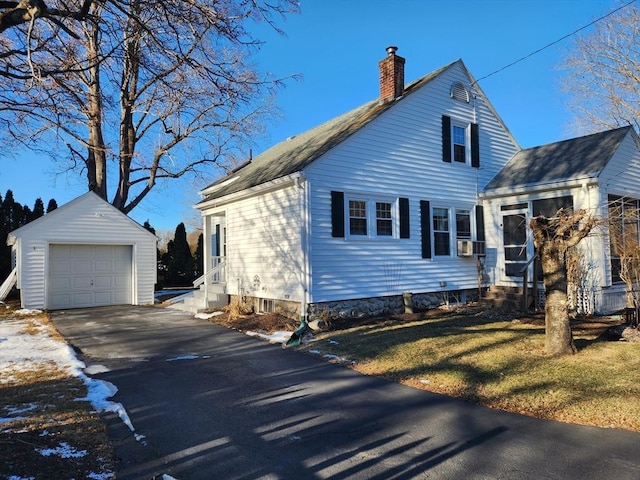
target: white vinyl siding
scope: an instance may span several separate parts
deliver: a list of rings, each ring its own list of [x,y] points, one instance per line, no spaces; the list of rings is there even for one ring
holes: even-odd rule
[[[476,194],[506,163],[517,150],[510,134],[480,95],[469,105],[450,98],[450,86],[457,80],[468,86],[471,82],[459,64],[455,65],[427,85],[400,100],[390,109],[307,167],[303,173],[312,187],[310,198],[311,231],[310,236],[311,275],[310,302],[318,302],[401,294],[405,291],[422,292],[441,291],[440,281],[461,289],[477,288],[477,269],[475,259],[450,256],[422,258],[420,200],[427,200],[434,207],[474,211],[477,200]],[[331,191],[351,192],[355,185],[365,198],[378,199],[408,197],[410,238],[391,242],[355,242],[348,238],[331,237]],[[442,114],[464,124],[479,123],[480,169],[454,162],[445,165],[442,160]],[[345,196],[345,207],[349,197],[348,192]],[[476,218],[472,215],[472,226]]]
[[[301,241],[301,221],[300,196],[305,191],[294,185],[233,203],[225,209],[227,257],[227,293],[235,295],[246,295],[268,299],[280,299],[298,302],[302,300],[303,260]]]

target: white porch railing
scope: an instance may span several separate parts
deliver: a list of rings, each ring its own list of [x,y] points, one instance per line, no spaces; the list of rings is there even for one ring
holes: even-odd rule
[[[17,267],[15,267],[7,278],[0,287],[0,301],[2,301],[6,298],[13,287],[17,281]]]
[[[226,281],[226,258],[224,257],[216,256],[212,258],[212,268],[197,279],[193,281],[193,286],[197,287],[203,284],[207,278],[211,278],[213,283],[220,283]]]

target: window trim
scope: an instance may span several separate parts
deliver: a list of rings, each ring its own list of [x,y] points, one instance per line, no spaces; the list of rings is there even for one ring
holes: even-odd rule
[[[465,165],[470,165],[470,124],[466,124],[452,120],[451,125],[451,153],[452,163],[456,164]],[[464,159],[463,161],[456,159],[456,146],[460,145],[464,146]],[[462,130],[464,135],[464,144],[458,143],[456,141],[456,129]]]
[[[344,193],[344,211],[345,229],[344,227],[345,238],[356,240],[359,239],[372,239],[377,240],[396,239],[400,239],[400,221],[399,198],[391,199],[390,197],[371,195]],[[351,234],[351,225],[350,204],[353,201],[365,201],[366,229],[367,234]],[[377,203],[390,204],[391,224],[391,235],[379,235],[377,225]]]
[[[454,207],[455,224],[455,228],[456,240],[472,240],[473,236],[472,217],[472,209],[468,208],[462,208]],[[462,236],[458,228],[458,217],[459,213],[463,216],[465,213],[468,218],[468,224],[469,228],[468,231],[468,235]]]
[[[352,198],[347,197],[345,202],[346,208],[345,217],[348,223],[345,225],[345,229],[349,237],[368,237],[371,231],[369,217],[370,203],[368,199],[356,197]],[[353,233],[354,227],[353,229],[352,221],[362,221],[364,218],[364,233]],[[364,216],[352,215],[352,202],[363,203],[363,208],[360,206],[354,206],[354,209],[360,210],[362,208],[364,211]]]
[[[434,205],[431,212],[430,219],[432,226],[433,244],[433,257],[452,257],[452,249],[451,242],[452,244],[451,213],[451,207],[446,207]],[[436,229],[435,220],[436,216],[435,214],[437,210],[444,210],[446,213],[447,230],[440,230]],[[437,252],[437,248],[436,235],[445,233],[448,237],[447,248],[448,253],[444,254]]]
[[[423,251],[423,258],[433,259],[442,258],[452,258],[457,257],[457,240],[465,240],[478,241],[479,234],[477,228],[478,215],[477,206],[462,207],[458,206],[452,206],[446,207],[441,204],[429,205],[430,202],[424,201],[420,207],[429,208],[428,215],[429,244],[424,246],[430,251]],[[436,234],[445,232],[444,231],[436,230],[434,222],[434,215],[437,210],[445,210],[447,213],[448,228],[447,233],[449,238],[447,254],[440,254],[436,253]],[[469,236],[460,236],[458,229],[457,216],[458,212],[466,212],[469,218]],[[423,215],[422,219],[423,223],[426,219]],[[484,231],[482,235],[484,239]]]

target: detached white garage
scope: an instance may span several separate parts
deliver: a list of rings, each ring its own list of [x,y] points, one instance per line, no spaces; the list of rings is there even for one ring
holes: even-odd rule
[[[132,305],[150,304],[154,303],[154,288],[156,281],[157,237],[92,192],[88,192],[42,217],[10,233],[8,237],[8,244],[12,246],[13,261],[17,269],[17,287],[20,291],[22,307],[54,310],[63,309],[113,305]]]

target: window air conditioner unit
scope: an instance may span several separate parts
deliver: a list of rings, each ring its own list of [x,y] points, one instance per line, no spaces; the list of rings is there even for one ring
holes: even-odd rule
[[[473,241],[469,240],[457,240],[457,255],[461,257],[469,257],[473,255]]]
[[[482,256],[486,256],[486,243],[483,241],[474,241],[473,244],[473,252],[475,255]]]

